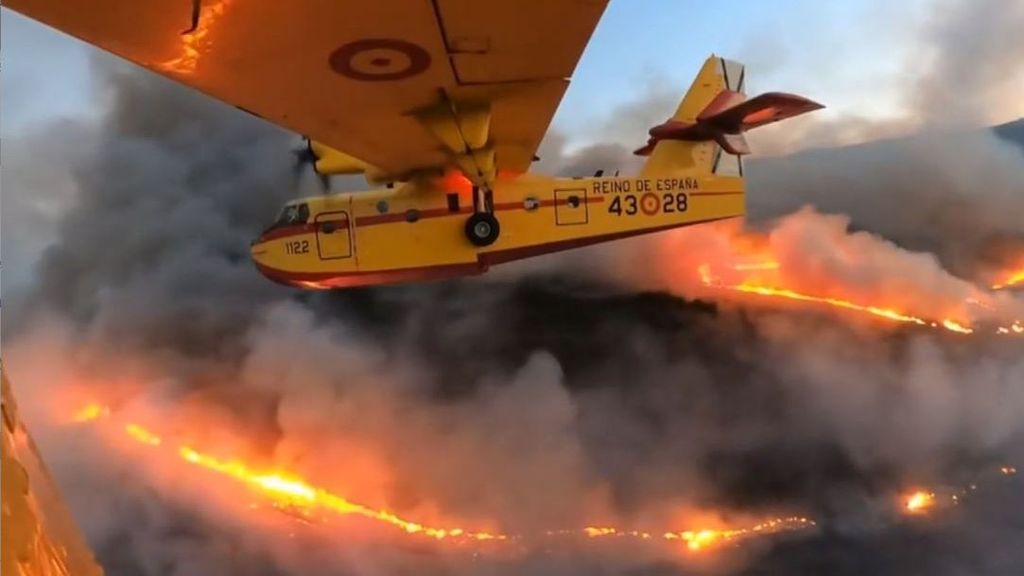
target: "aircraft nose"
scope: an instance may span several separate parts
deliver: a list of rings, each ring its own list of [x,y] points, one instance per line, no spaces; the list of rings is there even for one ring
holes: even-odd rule
[[[262,236],[250,242],[250,254],[252,259],[257,263],[261,263],[267,251],[267,246]]]

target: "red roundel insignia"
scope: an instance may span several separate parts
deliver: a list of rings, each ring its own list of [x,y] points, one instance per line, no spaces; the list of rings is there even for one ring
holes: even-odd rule
[[[329,58],[330,67],[337,73],[348,78],[361,81],[388,81],[405,79],[421,73],[430,66],[431,58],[429,53],[420,46],[403,40],[382,38],[358,40],[341,46],[332,52]]]
[[[644,214],[648,215],[652,215],[656,214],[659,208],[659,201],[657,196],[652,193],[646,193],[640,197],[640,207]]]

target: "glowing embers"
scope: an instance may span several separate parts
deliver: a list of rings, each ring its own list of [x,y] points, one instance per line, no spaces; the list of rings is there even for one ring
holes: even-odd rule
[[[694,552],[732,541],[737,541],[747,538],[804,530],[815,526],[815,522],[806,517],[794,517],[775,518],[761,522],[750,527],[713,529],[709,528],[653,534],[651,532],[635,530],[624,530],[609,526],[587,527],[581,531],[589,538],[602,538],[611,537],[647,540],[659,538],[665,541],[683,543],[689,550]],[[565,535],[573,533],[572,531],[562,531],[548,535]]]
[[[92,402],[75,411],[71,417],[71,421],[75,423],[83,423],[91,421],[101,417],[109,415],[109,409],[103,405],[93,402]]]
[[[1010,464],[1003,464],[996,467],[978,470],[969,483],[957,486],[941,486],[923,487],[919,486],[902,493],[899,497],[899,509],[903,514],[911,516],[932,515],[967,502],[975,492],[987,489],[1000,482],[1005,482],[1007,478],[1017,475],[1017,468]]]
[[[696,551],[727,541],[733,541],[752,537],[807,529],[814,526],[816,522],[804,517],[785,517],[772,519],[747,528],[714,530],[715,529],[707,529],[695,531],[673,532],[667,532],[662,536],[668,540],[680,540],[685,543],[688,549]]]
[[[1008,326],[1003,326],[997,327],[997,334],[1016,334],[1020,335],[1024,334],[1024,323],[1017,321],[1012,324]]]
[[[213,42],[209,36],[211,29],[224,13],[231,0],[219,0],[200,3],[200,10],[194,28],[181,34],[180,41],[179,55],[175,58],[158,64],[160,68],[170,72],[182,74],[190,74],[194,73],[202,56],[212,48]]]
[[[933,508],[936,502],[936,496],[934,492],[922,491],[915,491],[906,497],[904,507],[908,513],[917,514],[924,513]]]

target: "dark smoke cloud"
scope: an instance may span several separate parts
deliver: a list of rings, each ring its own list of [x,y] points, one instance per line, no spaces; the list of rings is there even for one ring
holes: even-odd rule
[[[300,192],[290,172],[292,135],[159,78],[105,61],[97,66],[110,88],[111,108],[99,122],[67,136],[86,155],[71,159],[75,204],[62,219],[36,273],[36,291],[20,311],[20,329],[4,342],[4,358],[42,447],[110,574],[350,574],[425,570],[438,573],[890,573],[1015,573],[1024,563],[1014,544],[1024,535],[1019,479],[985,480],[977,497],[929,524],[894,518],[892,494],[911,483],[963,485],[979,470],[1024,457],[1024,361],[1018,343],[849,324],[821,314],[758,310],[696,301],[654,289],[644,278],[646,240],[525,264],[481,279],[314,294],[283,290],[257,277],[245,249],[283,201]],[[671,525],[678,510],[717,509],[731,522],[791,511],[818,518],[820,530],[735,551],[733,561],[706,565],[663,553],[633,550],[535,550],[511,560],[475,559],[433,548],[363,542],[346,531],[340,540],[303,527],[293,539],[274,538],[292,519],[253,514],[219,503],[219,489],[180,471],[147,468],[96,433],[45,425],[54,400],[67,385],[110,391],[123,413],[178,416],[169,424],[199,440],[231,446],[418,517],[438,511],[481,522],[500,517],[506,530],[525,531],[604,520],[643,527]],[[751,208],[760,223],[808,204],[850,215],[855,226],[892,236],[902,245],[935,253],[947,265],[966,272],[982,265],[993,238],[1020,238],[1020,153],[979,133],[949,133],[766,160],[750,165]],[[627,146],[671,111],[659,96],[654,104],[637,103],[618,118],[637,118],[634,138],[568,151],[555,135],[541,149],[547,170],[573,175],[630,168]],[[27,175],[47,167],[24,159]],[[611,258],[617,265],[593,270],[595,262]]]
[[[110,111],[101,125],[63,133],[58,143],[89,152],[68,158],[78,203],[60,222],[55,234],[59,240],[46,250],[39,264],[37,290],[30,305],[56,311],[119,342],[138,344],[144,348],[167,346],[185,351],[220,345],[229,335],[244,332],[252,306],[282,297],[283,292],[260,280],[249,261],[247,248],[254,231],[269,220],[282,202],[294,194],[287,150],[294,137],[211,99],[172,86],[170,81],[129,70],[106,59],[97,59],[96,72],[110,82]],[[37,163],[31,173],[47,173]],[[37,158],[42,163],[52,162],[52,156]]]

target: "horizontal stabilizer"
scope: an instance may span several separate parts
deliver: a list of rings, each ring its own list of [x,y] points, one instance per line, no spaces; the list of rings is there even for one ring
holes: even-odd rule
[[[717,98],[698,117],[698,122],[705,122],[719,127],[725,132],[731,134],[738,133],[823,108],[821,104],[801,96],[779,92],[768,92],[730,106],[715,109]],[[722,95],[730,94],[723,91]]]
[[[651,129],[649,142],[643,147],[635,151],[635,154],[645,156],[650,154],[659,141],[670,140],[695,142],[714,141],[730,154],[738,155],[749,154],[750,150],[743,135],[745,131],[823,108],[821,104],[801,96],[779,92],[768,92],[747,100],[742,93],[723,89],[697,116],[695,122],[672,119]]]

